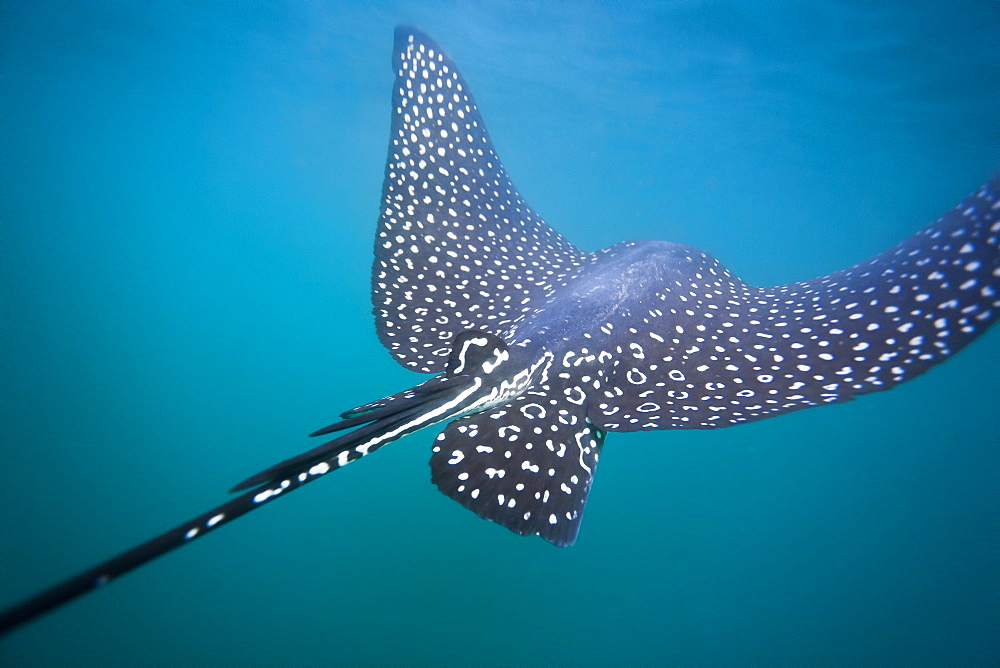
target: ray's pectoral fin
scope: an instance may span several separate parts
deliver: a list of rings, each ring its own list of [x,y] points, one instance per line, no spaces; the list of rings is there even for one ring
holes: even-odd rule
[[[483,518],[497,523],[521,535],[538,535],[557,546],[569,546],[575,542],[605,435],[586,418],[581,394],[529,390],[503,406],[454,421],[437,437],[431,458],[432,482],[445,494]]]

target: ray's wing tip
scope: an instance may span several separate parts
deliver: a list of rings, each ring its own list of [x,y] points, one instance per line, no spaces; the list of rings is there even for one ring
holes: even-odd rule
[[[533,523],[525,523],[514,521],[508,516],[484,510],[483,507],[470,503],[468,498],[458,493],[454,480],[440,475],[439,471],[432,470],[431,482],[445,495],[471,511],[481,519],[497,525],[526,538],[537,537],[549,544],[559,548],[565,548],[572,547],[577,540],[580,528],[579,521],[567,525],[563,524],[556,526]]]
[[[544,536],[540,536],[548,543],[559,548],[568,548],[573,546],[577,540],[578,532],[574,532],[573,534],[568,536],[564,535],[548,537]]]
[[[406,23],[397,25],[394,32],[395,38],[397,42],[404,41],[408,41],[408,38],[412,35],[422,35],[423,33],[418,28],[411,24],[404,24]]]
[[[414,43],[422,43],[436,46],[435,41],[424,32],[415,26],[408,24],[401,24],[396,27],[394,33],[394,49],[397,54],[404,50],[411,41]]]
[[[521,535],[527,537],[534,536],[540,538],[546,543],[558,548],[565,548],[572,547],[578,538],[580,526],[578,522],[568,525],[562,525],[557,527],[551,526],[533,526],[520,529],[509,527],[500,522],[492,520]]]
[[[1000,193],[1000,171],[994,174],[987,180],[986,185],[987,189],[995,193]]]

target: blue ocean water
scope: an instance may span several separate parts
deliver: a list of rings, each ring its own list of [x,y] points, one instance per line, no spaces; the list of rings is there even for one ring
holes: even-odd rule
[[[392,361],[375,337],[369,299],[371,248],[387,145],[393,26],[412,22],[438,40],[463,69],[506,167],[527,200],[562,234],[588,251],[628,238],[663,238],[705,248],[751,284],[786,283],[841,269],[886,249],[943,213],[1000,167],[1000,5],[990,0],[930,3],[800,2],[524,3],[191,3],[7,2],[0,11],[0,466],[0,607],[219,504],[233,482],[314,444],[303,436],[346,409],[420,381]],[[605,665],[808,664],[987,665],[1000,663],[1000,409],[1000,331],[991,331],[947,364],[891,392],[726,430],[609,435],[577,545],[562,550],[480,520],[429,485],[430,431],[412,436],[36,622],[0,642],[4,665]]]

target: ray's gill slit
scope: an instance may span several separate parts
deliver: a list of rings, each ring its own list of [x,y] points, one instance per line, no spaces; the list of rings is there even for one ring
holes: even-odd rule
[[[2,634],[395,440],[430,425],[448,422],[431,447],[432,483],[468,509],[521,535],[537,535],[561,547],[574,543],[607,432],[732,426],[891,388],[921,374],[965,347],[995,321],[1000,301],[1000,180],[996,176],[939,219],[888,251],[848,269],[807,281],[772,287],[748,286],[703,250],[663,241],[628,241],[597,252],[582,252],[546,223],[525,203],[503,169],[464,78],[438,45],[417,29],[402,27],[396,30],[391,135],[375,243],[371,293],[379,339],[403,367],[435,376],[407,390],[344,412],[340,421],[312,434],[346,433],[314,449],[270,467],[235,486],[243,495],[0,613]]]

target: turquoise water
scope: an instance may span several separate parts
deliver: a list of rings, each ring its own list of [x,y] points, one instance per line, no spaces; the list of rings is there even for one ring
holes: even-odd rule
[[[343,410],[418,382],[379,347],[370,313],[369,272],[389,122],[392,28],[413,22],[442,43],[465,73],[511,177],[534,208],[574,243],[590,251],[626,238],[662,238],[704,247],[750,283],[776,284],[818,276],[881,252],[951,207],[1000,167],[1000,4],[986,3],[686,2],[652,4],[474,3],[284,4],[7,2],[0,11],[0,402],[0,606],[10,603],[218,504],[233,482],[314,444],[303,436]],[[947,364],[891,392],[728,430],[609,435],[577,545],[562,550],[480,520],[429,485],[430,430],[408,438],[46,617],[0,642],[4,665],[631,664],[833,664],[980,665],[1000,663],[1000,409],[1000,331],[995,329]]]

